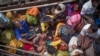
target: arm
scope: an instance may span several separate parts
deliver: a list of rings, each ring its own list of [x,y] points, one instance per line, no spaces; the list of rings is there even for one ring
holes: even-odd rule
[[[34,43],[29,41],[28,41],[24,39],[22,39],[18,40],[24,43],[26,43],[32,45]]]
[[[89,21],[91,24],[93,21],[90,17],[86,15],[88,11],[88,7],[87,7],[83,5],[83,7],[81,11],[81,14],[84,18],[85,19]]]
[[[32,44],[33,43],[24,39],[22,39],[21,34],[18,29],[15,28],[14,31],[15,37],[20,41],[24,43]]]
[[[86,15],[82,15],[83,17],[91,23],[93,23],[92,17],[91,19],[90,17]]]
[[[39,45],[35,44],[39,37],[36,37],[33,39],[33,43],[35,47],[39,47]]]

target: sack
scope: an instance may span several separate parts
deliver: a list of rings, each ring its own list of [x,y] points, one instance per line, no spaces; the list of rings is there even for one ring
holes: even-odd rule
[[[37,24],[37,20],[36,17],[32,16],[31,16],[27,14],[26,17],[28,18],[26,19],[29,24],[33,24],[36,25]]]
[[[58,34],[61,39],[65,42],[68,43],[70,39],[69,34],[70,36],[70,34],[69,30],[67,26],[63,24],[63,25],[60,26],[58,30]]]
[[[37,7],[32,7],[34,8],[31,8],[27,10],[27,14],[34,16],[38,16],[37,15],[39,11]]]
[[[1,42],[6,44],[9,43],[13,38],[14,40],[14,35],[12,30],[4,30],[1,34]]]
[[[82,48],[84,50],[88,49],[92,44],[93,40],[93,38],[88,36],[83,36],[85,37],[79,36],[78,39],[78,46]]]
[[[82,18],[80,24],[78,24],[75,28],[76,32],[80,33],[80,32],[85,24],[84,20]]]

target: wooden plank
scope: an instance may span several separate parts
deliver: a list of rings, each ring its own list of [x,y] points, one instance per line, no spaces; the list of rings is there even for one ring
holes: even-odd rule
[[[28,6],[30,7],[18,8],[5,10],[0,11],[1,12],[13,11],[22,10],[28,9],[34,6]],[[41,8],[42,7],[51,6],[59,4],[57,3],[59,2],[55,2],[53,3],[40,5],[35,6]],[[60,2],[60,3],[64,3],[73,2],[73,0],[68,0],[64,1]]]

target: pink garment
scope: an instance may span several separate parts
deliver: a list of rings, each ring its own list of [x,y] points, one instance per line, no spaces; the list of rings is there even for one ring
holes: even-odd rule
[[[76,23],[79,24],[81,19],[81,15],[79,14],[75,14],[73,15],[67,20],[67,24],[71,26],[74,24],[72,23]]]

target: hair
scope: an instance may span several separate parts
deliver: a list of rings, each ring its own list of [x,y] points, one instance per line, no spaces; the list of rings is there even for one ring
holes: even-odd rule
[[[99,3],[100,1],[100,0],[91,0],[93,3],[94,1]]]
[[[90,29],[92,29],[93,33],[98,31],[98,26],[94,24],[91,24]]]
[[[57,10],[61,11],[61,7],[59,6],[57,6]]]
[[[54,55],[52,54],[56,54],[56,48],[52,47],[54,46],[49,45],[47,48],[48,53]]]

